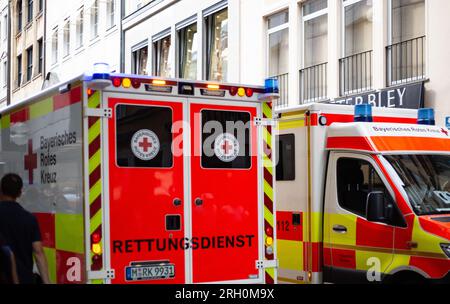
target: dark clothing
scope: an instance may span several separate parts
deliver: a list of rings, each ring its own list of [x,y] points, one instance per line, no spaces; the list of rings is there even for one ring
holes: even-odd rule
[[[35,217],[16,202],[0,202],[0,234],[4,237],[6,244],[10,247],[16,258],[17,270],[20,284],[31,284],[34,282],[33,273],[33,251],[32,244],[35,242],[41,241],[41,237],[38,223]]]
[[[0,246],[0,284],[11,284],[13,283],[12,274],[12,253],[11,249],[7,246]]]

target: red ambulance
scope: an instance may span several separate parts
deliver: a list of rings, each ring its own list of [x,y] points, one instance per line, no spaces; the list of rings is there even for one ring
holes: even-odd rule
[[[56,283],[148,283],[165,284],[188,283],[274,283],[276,278],[276,253],[274,237],[273,145],[271,120],[273,99],[277,98],[276,87],[261,87],[180,80],[159,79],[133,75],[112,74],[98,71],[50,88],[1,112],[1,158],[0,173],[15,172],[22,176],[26,185],[21,203],[37,216],[41,228],[52,281]]]

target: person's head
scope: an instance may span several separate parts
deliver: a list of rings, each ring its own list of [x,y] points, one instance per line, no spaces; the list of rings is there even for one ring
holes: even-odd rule
[[[1,181],[0,189],[3,195],[6,196],[15,200],[20,197],[22,193],[23,183],[22,179],[19,175],[10,173],[4,176]]]

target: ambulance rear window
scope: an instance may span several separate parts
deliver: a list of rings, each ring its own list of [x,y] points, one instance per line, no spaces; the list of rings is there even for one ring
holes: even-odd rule
[[[163,107],[128,105],[118,105],[116,109],[116,125],[117,165],[120,167],[145,168],[171,168],[173,164],[172,142],[173,138],[172,133],[172,112],[171,108]]]
[[[250,113],[244,112],[209,110],[202,110],[202,167],[208,169],[247,169],[251,168],[251,138],[250,134],[251,128],[251,118]]]

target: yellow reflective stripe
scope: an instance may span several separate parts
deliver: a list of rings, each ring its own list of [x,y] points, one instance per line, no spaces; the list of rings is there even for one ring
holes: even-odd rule
[[[56,249],[68,252],[82,254],[84,253],[83,232],[83,215],[79,214],[56,214],[55,219],[55,230]]]
[[[265,116],[265,117],[270,118],[272,118],[272,110],[268,104],[267,103],[263,103],[263,112]]]
[[[265,167],[272,176],[273,176],[273,166],[271,164],[271,159],[269,158],[267,158],[268,162],[270,162],[270,166],[265,166]]]
[[[444,256],[443,252],[439,244],[447,242],[448,241],[423,230],[420,225],[418,217],[415,217],[414,221],[412,237],[412,241],[417,243],[418,247],[413,252],[425,252],[437,254],[441,256]]]
[[[274,200],[273,189],[267,181],[264,181],[264,192],[273,202]]]
[[[303,243],[299,241],[283,240],[278,240],[277,245],[277,250],[279,262],[279,268],[294,271],[303,271]]]
[[[30,106],[30,120],[36,119],[40,117],[44,116],[53,112],[54,109],[53,104],[53,99],[49,98],[34,104]]]
[[[410,265],[410,256],[407,255],[395,254],[392,262],[386,270],[386,273],[389,274],[396,270]]]
[[[90,204],[91,204],[101,195],[102,187],[101,180],[99,180],[90,190],[89,196]]]
[[[311,242],[316,243],[322,242],[323,238],[323,231],[321,227],[323,227],[323,214],[319,212],[312,212],[311,215],[312,225],[308,226],[313,228],[312,229],[312,233],[311,238],[312,236]]]
[[[266,142],[268,147],[272,149],[272,136],[266,127],[265,129],[264,127],[263,137],[265,141]]]
[[[88,138],[88,142],[89,144],[93,142],[100,134],[101,130],[101,123],[100,119],[98,120],[97,120],[89,130]]]
[[[6,129],[10,128],[10,116],[9,114],[7,115],[2,116],[1,121],[1,127],[2,129]]]
[[[90,232],[91,234],[95,232],[101,225],[102,221],[102,209],[100,209],[91,219]]]
[[[266,272],[273,280],[275,278],[274,271],[274,269],[272,268],[268,268],[267,267]]]
[[[91,174],[94,170],[100,166],[101,162],[101,150],[99,150],[93,155],[89,161],[89,174]]]
[[[333,242],[333,246],[338,245],[349,245],[356,246],[356,228],[357,216],[350,214],[329,214],[330,224],[331,230],[329,230],[332,235]],[[347,229],[347,233],[343,234],[334,232],[331,228],[336,225],[345,226]]]
[[[56,284],[57,282],[57,278],[56,259],[56,249],[44,247],[44,251],[47,261],[49,278],[51,282],[52,283]]]
[[[286,283],[297,284],[306,284],[302,281],[300,281],[288,278],[280,277],[278,277],[278,281]]]
[[[267,222],[273,226],[274,220],[273,213],[271,212],[270,211],[267,207],[264,207],[264,217]]]
[[[378,252],[369,250],[367,251],[360,250],[356,250],[356,269],[366,271],[375,266],[374,265],[372,259],[376,258],[380,263],[382,268],[380,270],[384,273],[392,261],[393,256],[392,253],[392,248],[389,252]]]
[[[278,125],[278,130],[286,130],[298,128],[307,126],[304,120],[296,120],[294,121],[290,121],[286,122],[280,121]]]
[[[100,93],[97,91],[89,98],[88,103],[88,107],[91,108],[97,108],[100,104]]]

